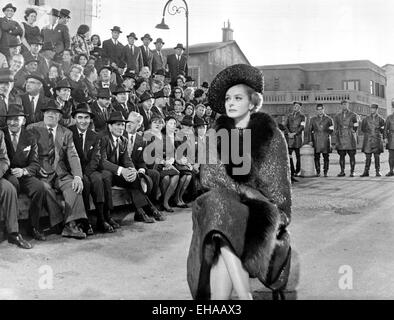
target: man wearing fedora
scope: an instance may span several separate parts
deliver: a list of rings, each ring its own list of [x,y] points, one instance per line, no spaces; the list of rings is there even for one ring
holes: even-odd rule
[[[132,111],[129,115],[128,120],[129,121],[126,125],[126,129],[124,134],[128,139],[127,151],[135,167],[140,175],[145,175],[149,185],[147,195],[147,200],[151,209],[147,213],[148,217],[155,219],[157,221],[164,221],[165,217],[157,210],[156,206],[159,205],[160,191],[160,174],[157,170],[148,168],[144,160],[144,150],[146,146],[146,143],[143,138],[143,133],[138,131],[143,123],[143,117],[138,113]],[[137,221],[143,221],[146,217],[136,214],[134,218]],[[148,215],[151,211],[152,216]]]
[[[185,49],[181,43],[178,43],[176,47],[174,48],[175,52],[175,53],[167,56],[167,67],[169,71],[171,78],[171,83],[176,86],[176,79],[178,75],[184,73],[184,75],[188,75],[188,69],[187,60],[186,56],[182,55]]]
[[[152,51],[153,56],[152,65],[152,74],[157,74],[155,73],[159,70],[165,69],[167,64],[167,60],[166,55],[162,52],[162,48],[164,44],[165,44],[161,38],[158,38],[154,43],[156,49]]]
[[[23,239],[22,235],[19,233],[18,214],[19,214],[18,197],[17,192],[13,185],[6,179],[4,179],[4,176],[9,169],[10,163],[7,153],[6,145],[5,144],[3,131],[0,130],[0,199],[3,199],[0,202],[0,221],[3,220],[5,221],[6,230],[8,235],[8,242],[16,245],[21,248],[26,249],[30,249],[33,247],[30,243]]]
[[[54,96],[55,102],[62,110],[62,116],[59,122],[62,126],[67,127],[75,124],[75,121],[72,116],[73,104],[71,99],[71,95],[72,87],[70,83],[67,79],[63,79],[58,81],[54,90]]]
[[[291,173],[292,181],[296,182],[295,176],[298,176],[301,170],[301,164],[300,149],[303,144],[303,132],[305,128],[305,115],[301,113],[302,102],[295,101],[291,112],[288,116],[286,122],[286,130],[288,131],[287,140],[289,154],[290,160]],[[292,158],[293,150],[296,155],[296,166],[294,166],[293,156]]]
[[[23,33],[23,30],[19,23],[12,19],[17,9],[9,2],[5,7],[1,8],[5,16],[0,18],[0,50],[6,57],[9,53],[9,45],[10,41],[14,40],[17,38],[22,37]]]
[[[38,60],[38,68],[39,68],[45,63],[45,59],[40,54],[43,44],[42,37],[40,36],[36,36],[38,37],[35,37],[31,40],[29,50],[26,50],[22,53],[25,59],[25,61],[34,60]]]
[[[132,32],[127,36],[128,44],[123,47],[122,54],[122,59],[126,64],[127,68],[129,72],[134,72],[134,74],[138,75],[140,71],[143,66],[143,59],[141,49],[134,44],[137,39],[138,41],[138,39],[134,32]]]
[[[41,33],[42,39],[43,37],[44,44],[48,42],[54,45],[56,55],[58,56],[66,49],[70,49],[71,45],[71,41],[68,28],[66,25],[59,23],[60,12],[56,9],[52,9],[50,13],[49,12],[50,18],[50,24],[42,28]]]
[[[128,102],[129,96],[130,91],[125,88],[122,86],[118,86],[114,92],[113,93],[115,96],[115,100],[112,105],[113,110],[116,111],[120,111],[125,119],[126,119],[131,111],[129,108]]]
[[[72,13],[67,9],[60,9],[59,14],[59,24],[67,25],[71,19],[70,13]]]
[[[125,188],[129,190],[136,213],[137,217],[140,217],[142,222],[151,223],[155,221],[151,218],[146,213],[153,215],[153,208],[151,207],[146,195],[147,190],[143,190],[143,184],[147,184],[143,176],[139,175],[127,151],[128,143],[128,139],[124,136],[125,124],[129,121],[124,119],[121,112],[116,111],[110,114],[108,121],[108,132],[101,138],[101,165],[103,178],[106,191],[109,198],[109,209],[113,211],[113,204],[111,194],[113,185]],[[115,228],[120,227],[111,217],[109,224]]]
[[[166,107],[168,107],[166,105],[167,97],[165,97],[163,90],[157,91],[159,92],[154,93],[154,105],[151,109],[151,112],[163,118],[164,119],[170,114]]]
[[[26,114],[24,113],[23,106],[15,104],[11,104],[6,116],[7,128],[3,129],[7,152],[10,162],[10,168],[4,176],[16,189],[18,194],[21,192],[27,195],[31,200],[31,204],[29,210],[30,230],[32,235],[36,240],[45,241],[46,239],[40,228],[40,215],[43,209],[46,209],[50,218],[50,222],[52,227],[63,221],[62,208],[56,199],[56,195],[50,187],[50,186],[37,178],[40,167],[38,155],[38,146],[34,134],[24,128],[26,121]]]
[[[112,35],[111,39],[110,39],[103,41],[103,59],[108,59],[110,64],[113,68],[118,69],[124,63],[122,60],[123,44],[118,41],[119,37],[122,32],[120,28],[121,27],[115,26],[111,29]]]
[[[65,226],[62,232],[62,236],[80,239],[86,238],[86,233],[81,230],[78,226],[79,222],[86,224],[87,218],[82,195],[83,187],[83,175],[80,160],[73,141],[73,135],[71,131],[58,123],[63,113],[63,109],[53,100],[50,100],[47,106],[42,109],[44,120],[40,122],[29,125],[27,130],[32,130],[36,137],[38,143],[38,147],[40,167],[40,175],[43,180],[50,184],[53,189],[61,192],[65,200],[65,215],[64,220]]]
[[[46,106],[49,100],[42,92],[42,88],[44,84],[43,78],[38,74],[31,74],[26,77],[26,92],[20,96],[22,103],[23,108],[26,115],[26,125],[37,122],[42,121],[43,117],[41,110]]]
[[[152,108],[154,101],[154,99],[152,95],[148,92],[144,92],[140,97],[140,113],[143,117],[143,129],[144,131],[149,129],[150,127],[150,121],[153,115]]]
[[[83,182],[84,186],[83,193],[83,197],[86,211],[90,210],[90,203],[89,198],[91,195],[96,209],[97,219],[96,227],[98,231],[106,233],[114,232],[113,228],[107,221],[109,220],[107,201],[105,201],[104,187],[102,175],[99,171],[100,157],[100,138],[98,134],[89,128],[91,121],[95,117],[89,105],[85,103],[80,103],[72,114],[76,121],[75,125],[68,128],[72,131],[74,143],[79,156],[80,161],[83,174]]]
[[[140,46],[141,51],[143,60],[143,66],[144,66],[148,67],[151,72],[152,68],[152,63],[153,55],[152,51],[149,47],[149,45],[153,40],[149,34],[145,34],[141,39],[143,43],[144,44]]]
[[[3,68],[1,69],[0,70],[0,129],[6,127],[6,124],[5,117],[7,113],[8,109],[8,95],[10,88],[11,85],[14,81],[14,76],[11,71],[7,68]]]
[[[107,121],[109,118],[112,111],[111,96],[111,91],[107,88],[98,89],[97,98],[96,100],[92,102],[91,107],[92,111],[95,116],[93,119],[94,130],[101,135],[103,135],[107,129]]]
[[[98,73],[98,77],[99,76],[95,84],[95,85],[97,89],[109,88],[111,92],[115,91],[116,89],[116,84],[112,82],[111,81],[113,68],[110,66],[103,66],[99,69]]]
[[[22,43],[20,39],[20,37],[13,37],[15,38],[10,38],[8,41],[8,53],[7,55],[9,61],[12,57],[21,53]]]

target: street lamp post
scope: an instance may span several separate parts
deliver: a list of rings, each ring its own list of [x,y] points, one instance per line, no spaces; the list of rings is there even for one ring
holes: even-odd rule
[[[182,0],[184,4],[184,6],[180,6],[174,5],[170,6],[170,4],[174,1],[172,0],[168,0],[164,7],[162,21],[157,26],[156,24],[156,28],[161,29],[169,29],[169,26],[165,23],[165,19],[166,9],[169,14],[172,15],[180,14],[183,10],[185,12],[186,22],[186,56],[188,59],[189,51],[189,43],[188,36],[189,32],[188,28],[188,21],[189,11],[187,3],[185,0]]]

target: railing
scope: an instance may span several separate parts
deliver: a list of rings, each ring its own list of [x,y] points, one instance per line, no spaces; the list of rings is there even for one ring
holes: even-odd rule
[[[369,105],[375,103],[380,106],[385,108],[386,104],[385,99],[379,97],[373,96],[367,93],[360,91],[336,90],[321,90],[317,91],[268,91],[264,92],[264,104],[290,104],[295,101],[299,101],[305,103],[310,103],[314,104],[319,103],[339,103],[343,100],[347,100],[350,102],[357,102],[363,104]]]

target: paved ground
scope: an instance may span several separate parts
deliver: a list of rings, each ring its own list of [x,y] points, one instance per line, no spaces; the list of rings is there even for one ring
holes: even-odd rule
[[[167,221],[150,225],[132,222],[133,215],[125,215],[122,231],[113,235],[97,235],[83,241],[63,239],[53,235],[46,243],[35,243],[34,249],[29,251],[19,249],[4,242],[0,243],[0,299],[190,299],[186,278],[186,261],[191,235],[191,209],[186,209],[170,214]],[[336,164],[331,166],[329,178],[302,179],[293,188],[293,220],[290,228],[293,246],[298,256],[292,269],[299,272],[297,290],[290,292],[288,296],[293,299],[365,299],[394,299],[394,252],[391,247],[394,242],[394,202],[392,198],[394,178],[336,178],[339,168]],[[257,281],[251,281],[256,299],[270,298],[268,294]],[[348,276],[352,270],[352,281],[344,282],[353,286],[351,290],[341,290],[341,266]],[[363,155],[357,155],[357,174],[361,174]],[[42,289],[42,284],[51,286],[51,282],[45,281],[52,270],[53,274],[52,289]],[[382,172],[387,173],[387,154],[383,157]],[[332,155],[332,162],[337,163],[337,155]],[[293,278],[292,287],[296,283]]]

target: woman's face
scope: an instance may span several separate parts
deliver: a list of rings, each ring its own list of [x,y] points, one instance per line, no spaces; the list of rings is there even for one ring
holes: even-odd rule
[[[99,38],[96,36],[95,35],[92,39],[92,43],[94,46],[98,46],[97,45],[99,41]]]
[[[58,71],[56,67],[51,67],[49,70],[49,78],[57,78],[59,76]]]
[[[253,109],[253,105],[252,105],[248,95],[244,86],[245,85],[235,85],[229,89],[226,93],[225,98],[225,107],[227,116],[234,119],[241,118]]]
[[[161,131],[163,127],[163,123],[161,121],[157,120],[155,122],[154,120],[151,124],[151,129],[157,131]]]
[[[147,89],[147,83],[145,82],[143,82],[140,86],[138,90],[141,92],[145,92]]]
[[[184,83],[182,79],[177,79],[176,83],[177,81],[177,86],[182,87],[184,86]]]
[[[28,24],[34,24],[36,22],[37,18],[37,14],[33,12],[33,13],[30,14],[27,18],[27,20]]]
[[[166,126],[166,131],[171,133],[175,132],[176,126],[176,121],[175,119],[171,119],[167,121]]]
[[[212,112],[212,110],[210,106],[207,106],[206,109],[205,115],[207,116],[211,116]]]
[[[200,117],[203,117],[205,113],[205,107],[200,106],[200,108],[199,106],[196,110],[196,114]]]
[[[80,56],[79,60],[79,64],[83,67],[85,67],[88,61],[85,56]]]
[[[191,116],[193,115],[194,111],[193,107],[189,105],[185,110],[185,114]]]
[[[174,93],[175,98],[182,98],[182,92],[179,90],[175,90]]]

